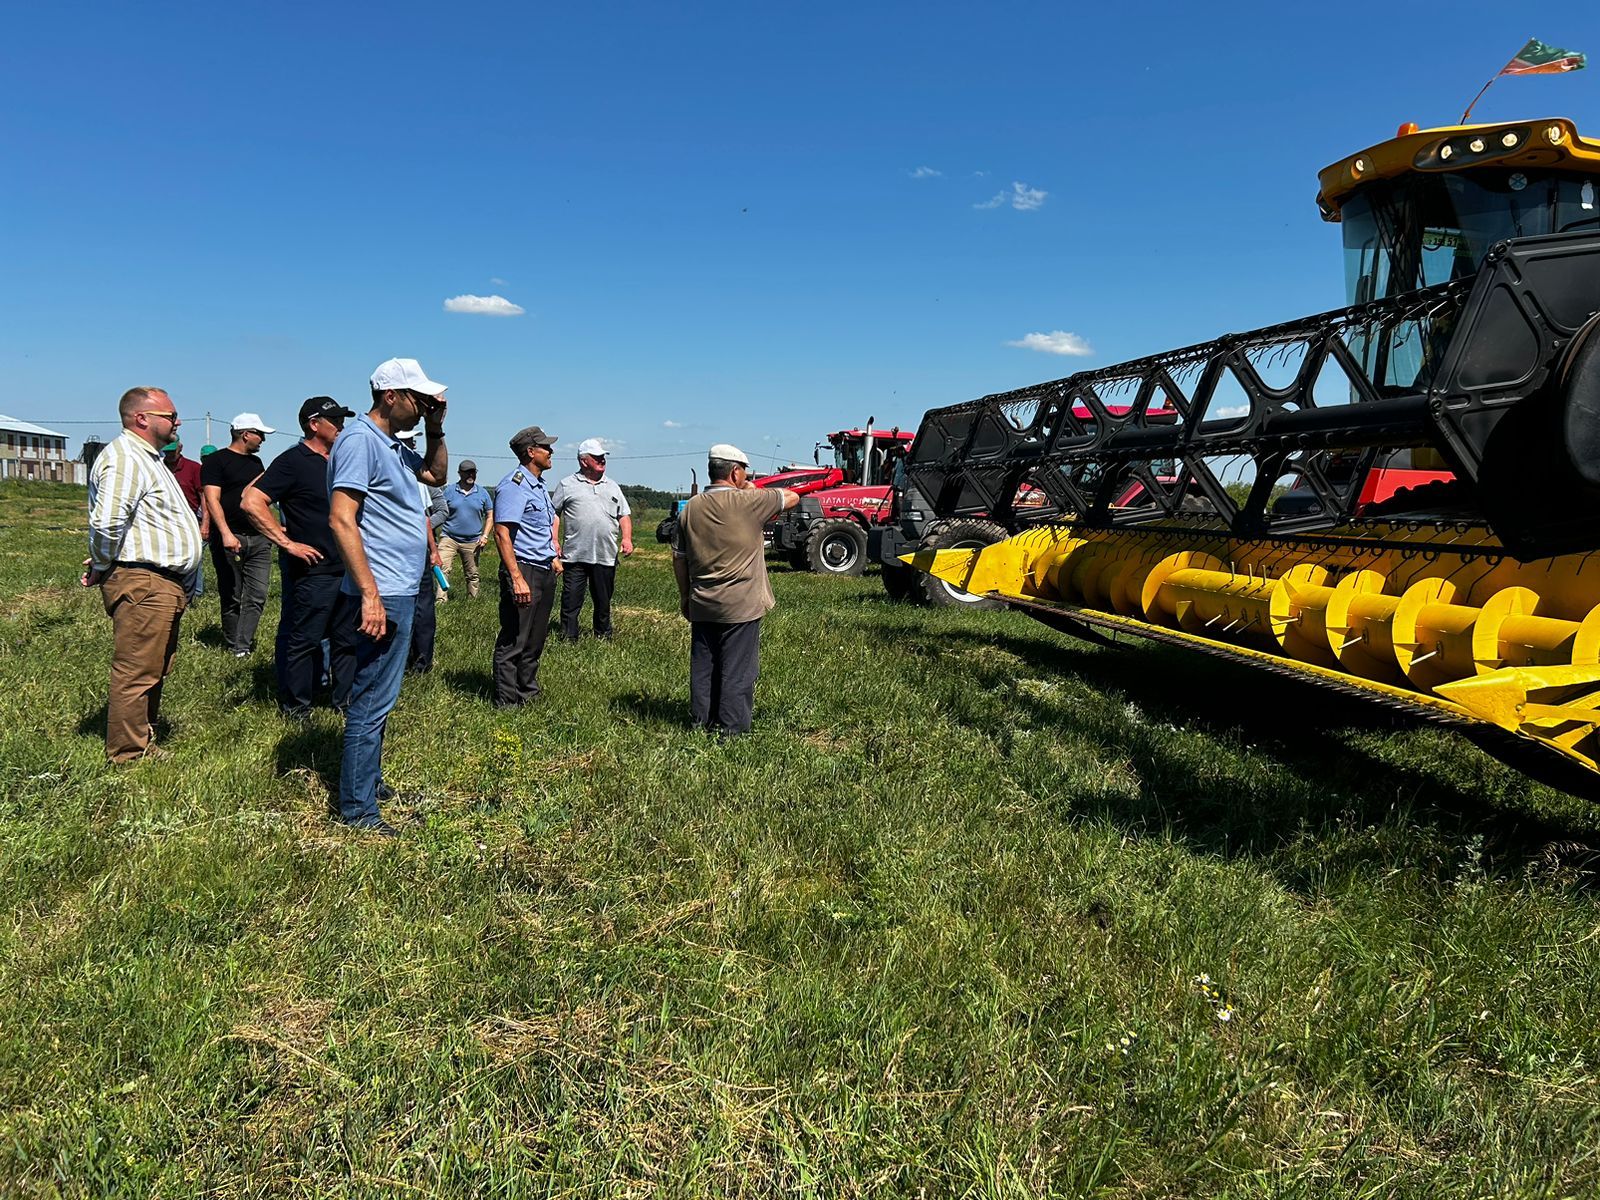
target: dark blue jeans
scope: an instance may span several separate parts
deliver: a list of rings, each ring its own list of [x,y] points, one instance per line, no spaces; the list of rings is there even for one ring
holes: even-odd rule
[[[407,671],[417,673],[425,673],[432,670],[437,621],[435,587],[430,562],[424,571],[416,596],[415,613],[411,647],[408,653]]]
[[[382,777],[381,758],[387,718],[400,694],[410,642],[415,611],[415,595],[384,596],[382,600],[388,621],[384,637],[374,640],[359,631],[359,601],[341,605],[342,613],[353,613],[353,620],[341,619],[336,639],[335,656],[345,653],[352,665],[340,777],[339,812],[344,823],[360,827],[374,825],[380,818],[377,796]]]
[[[317,684],[323,674],[323,642],[330,637],[342,576],[338,573],[292,575],[280,559],[280,579],[282,587],[282,608],[275,646],[275,665],[279,707],[287,716],[307,715],[312,707]]]

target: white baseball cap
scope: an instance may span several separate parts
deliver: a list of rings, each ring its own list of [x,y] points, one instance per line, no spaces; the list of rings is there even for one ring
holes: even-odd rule
[[[579,443],[576,453],[581,456],[586,455],[600,457],[605,457],[607,453],[604,442],[598,438],[588,438]]]
[[[743,451],[732,445],[719,443],[711,446],[708,453],[709,459],[719,459],[734,462],[747,467],[749,466],[749,460]]]
[[[234,431],[253,430],[266,434],[271,434],[277,431],[274,428],[264,423],[261,417],[253,412],[241,412],[230,420],[230,430]]]
[[[414,428],[408,430],[392,432],[392,436],[397,439],[408,442],[413,442],[417,435],[417,430]]]
[[[392,358],[380,364],[371,375],[370,385],[375,391],[396,390],[408,390],[431,396],[442,395],[447,389],[447,385],[430,380],[423,371],[417,360],[408,358]]]

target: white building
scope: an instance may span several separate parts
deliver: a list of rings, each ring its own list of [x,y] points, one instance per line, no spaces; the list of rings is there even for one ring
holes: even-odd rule
[[[31,423],[0,414],[0,479],[30,479],[84,484],[89,474],[83,464],[67,459],[65,435]]]

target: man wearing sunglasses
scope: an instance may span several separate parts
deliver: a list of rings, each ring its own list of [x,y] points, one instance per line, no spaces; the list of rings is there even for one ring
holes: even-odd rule
[[[203,459],[201,470],[203,494],[211,525],[211,552],[217,576],[224,640],[234,658],[246,659],[254,652],[256,632],[267,601],[271,572],[271,543],[257,531],[240,506],[244,489],[265,471],[260,452],[267,436],[276,431],[253,412],[241,412],[230,421],[231,443]]]
[[[297,414],[304,439],[277,456],[263,474],[244,490],[239,506],[264,537],[279,548],[281,612],[275,645],[274,666],[280,712],[294,720],[309,718],[322,663],[321,643],[329,637],[344,566],[331,530],[327,478],[329,454],[347,419],[356,415],[329,396],[307,398]],[[270,508],[277,503],[282,516],[281,525]]]
[[[86,586],[99,586],[114,632],[105,742],[107,758],[115,764],[165,754],[154,742],[164,678],[170,673],[177,648],[179,623],[193,591],[203,546],[198,523],[177,479],[162,462],[160,448],[173,441],[181,421],[169,395],[162,389],[144,387],[127,390],[118,404],[123,431],[95,460],[88,487],[90,556],[80,581]]]
[[[631,508],[619,486],[605,476],[607,457],[605,444],[598,438],[587,438],[578,445],[579,470],[561,480],[551,494],[551,505],[556,517],[556,535],[562,546],[563,576],[560,617],[562,642],[576,642],[580,635],[579,623],[586,590],[593,593],[593,631],[596,637],[609,640],[613,633],[611,609],[619,547],[624,557],[633,554]]]
[[[416,613],[416,596],[428,555],[428,536],[417,483],[441,488],[447,481],[448,454],[445,443],[446,386],[428,378],[416,359],[392,358],[380,364],[370,379],[372,408],[348,423],[335,444],[329,460],[330,522],[345,567],[333,641],[335,679],[349,678],[338,799],[340,819],[350,826],[391,838],[397,833],[380,814],[379,801],[392,793],[382,778],[381,758],[387,719],[399,697]],[[422,426],[426,443],[420,455],[395,435]]]

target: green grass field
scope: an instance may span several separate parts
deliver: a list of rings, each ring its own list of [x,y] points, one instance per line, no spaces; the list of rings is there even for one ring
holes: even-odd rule
[[[325,817],[341,729],[329,713],[294,728],[275,715],[270,664],[276,593],[252,663],[222,653],[214,592],[190,610],[167,702],[169,760],[108,769],[101,744],[110,630],[97,596],[75,585],[85,542],[82,489],[5,484],[0,501],[0,1192],[7,1195],[652,1196],[1593,1196],[1600,1192],[1600,905],[1592,869],[1597,809],[1518,776],[1456,735],[1161,647],[1079,645],[1015,614],[933,611],[888,603],[878,583],[775,572],[754,736],[725,744],[687,730],[686,642],[665,551],[648,538],[619,572],[616,642],[549,647],[541,706],[507,716],[488,704],[495,594],[442,607],[435,673],[407,683],[387,739],[400,841],[352,835]]]

